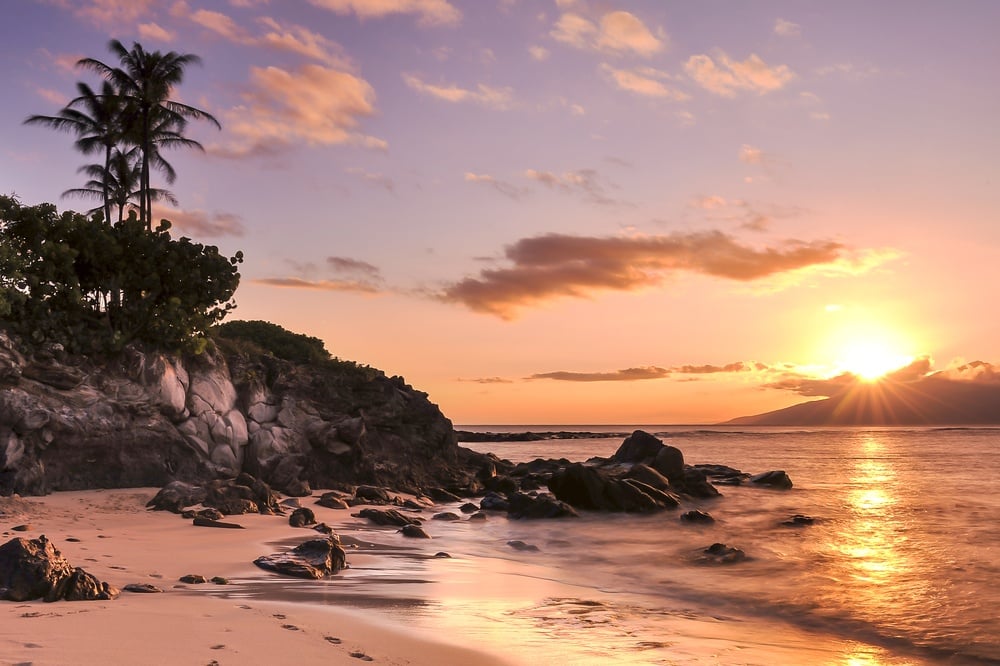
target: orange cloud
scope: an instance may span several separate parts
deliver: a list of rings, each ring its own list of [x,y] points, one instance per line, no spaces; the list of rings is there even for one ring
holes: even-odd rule
[[[509,88],[497,88],[478,83],[476,89],[468,89],[453,85],[438,85],[427,83],[415,75],[403,74],[404,82],[413,90],[451,103],[472,102],[495,108],[507,108],[511,103],[513,91]]]
[[[139,36],[143,39],[147,40],[171,43],[176,37],[175,33],[171,32],[154,22],[140,24],[138,27]]]
[[[381,291],[375,286],[367,282],[352,280],[312,280],[296,277],[277,277],[275,278],[261,278],[250,281],[255,284],[284,288],[307,289],[312,290],[346,292],[352,292],[368,294],[377,294]]]
[[[652,68],[643,68],[631,70],[615,68],[605,63],[601,65],[601,69],[615,84],[618,88],[641,96],[681,101],[688,100],[690,96],[681,91],[667,87],[661,80],[669,78],[666,73]]]
[[[251,88],[244,95],[246,104],[224,112],[224,126],[233,138],[227,144],[210,146],[210,152],[225,157],[240,157],[278,152],[300,142],[309,145],[353,144],[383,150],[388,146],[384,140],[362,134],[356,131],[361,119],[374,114],[375,92],[368,82],[348,72],[310,63],[293,71],[272,67],[251,69]]]
[[[549,379],[562,381],[585,382],[632,381],[664,378],[669,376],[670,372],[664,368],[653,366],[629,368],[612,372],[602,372],[588,373],[561,371],[534,374],[527,378],[531,380],[540,379]]]
[[[555,40],[578,48],[620,54],[629,53],[646,57],[652,56],[663,49],[664,42],[652,33],[640,19],[631,13],[619,10],[603,14],[596,23],[574,12],[568,12],[561,14],[550,34]]]
[[[770,67],[756,54],[751,54],[745,61],[741,62],[730,59],[724,52],[718,56],[718,62],[708,55],[695,55],[690,57],[684,67],[686,72],[696,83],[713,93],[727,97],[733,97],[740,91],[752,91],[761,94],[780,89],[793,79],[795,75],[786,65]]]
[[[621,203],[608,195],[598,172],[592,169],[584,169],[566,172],[560,175],[547,171],[541,171],[533,169],[527,169],[524,173],[525,177],[538,182],[550,189],[553,189],[568,193],[573,193],[581,195],[590,202],[602,205],[611,205]]]
[[[178,230],[186,234],[199,237],[241,236],[245,233],[241,218],[237,214],[222,212],[209,213],[201,210],[188,210],[176,209],[160,205],[153,205],[153,219],[168,219],[172,224],[172,230]]]
[[[838,242],[787,240],[773,247],[752,248],[719,231],[636,237],[589,237],[552,234],[522,239],[504,249],[506,257],[513,263],[513,267],[482,270],[478,277],[469,277],[448,286],[437,296],[440,300],[461,304],[473,310],[511,319],[517,309],[561,297],[585,297],[602,290],[630,291],[659,285],[669,274],[685,271],[745,282],[808,268],[825,266],[838,261],[846,249]]]
[[[394,14],[414,14],[419,16],[419,22],[423,25],[454,25],[461,21],[461,12],[446,0],[308,0],[315,6],[331,10],[339,14],[353,14],[362,20],[382,18]]]
[[[100,27],[121,29],[124,24],[131,23],[150,13],[150,9],[154,6],[153,0],[48,0],[49,3],[70,11],[76,16]]]

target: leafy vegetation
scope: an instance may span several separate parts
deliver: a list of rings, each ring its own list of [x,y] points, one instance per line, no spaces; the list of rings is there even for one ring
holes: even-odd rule
[[[302,334],[294,333],[278,325],[266,321],[256,320],[244,321],[238,320],[224,323],[216,327],[215,332],[219,338],[251,344],[261,350],[282,359],[298,363],[318,364],[331,358],[321,339]]]
[[[206,332],[236,306],[231,300],[239,284],[238,264],[242,262],[242,252],[227,258],[215,247],[196,243],[187,238],[172,240],[166,220],[155,230],[150,230],[133,213],[116,226],[95,224],[83,215],[69,211],[60,214],[52,203],[23,207],[14,197],[0,196],[0,313],[7,328],[33,343],[57,341],[73,352],[115,351],[136,340],[167,349],[200,351],[206,342]]]

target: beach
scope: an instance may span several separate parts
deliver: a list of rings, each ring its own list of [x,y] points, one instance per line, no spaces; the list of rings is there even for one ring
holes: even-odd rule
[[[162,595],[123,592],[116,601],[0,603],[0,663],[46,665],[128,663],[159,664],[267,664],[300,663],[353,664],[368,660],[382,664],[502,664],[502,660],[382,621],[374,615],[327,605],[219,598],[202,591],[207,585],[183,585],[177,579],[191,573],[237,579],[265,574],[251,563],[255,558],[281,549],[271,544],[297,536],[304,539],[317,533],[290,527],[286,516],[245,515],[227,518],[244,526],[243,530],[193,527],[192,522],[172,513],[146,511],[145,504],[157,492],[156,488],[67,492],[31,498],[0,498],[0,531],[4,543],[15,537],[36,538],[44,533],[74,566],[78,566],[119,588],[130,583],[148,583],[163,589]],[[12,526],[29,524],[25,532],[11,531]]]

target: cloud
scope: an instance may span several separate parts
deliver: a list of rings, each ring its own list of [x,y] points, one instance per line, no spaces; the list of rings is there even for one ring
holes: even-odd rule
[[[285,288],[325,291],[350,292],[375,295],[383,293],[383,278],[379,268],[368,262],[347,257],[331,256],[325,260],[325,271],[311,263],[300,264],[295,262],[287,262],[293,267],[294,275],[277,277],[261,278],[251,281],[256,284]],[[316,276],[321,272],[327,272],[328,276]]]
[[[561,297],[584,298],[601,291],[632,291],[658,286],[670,275],[687,272],[741,282],[748,282],[809,269],[849,270],[840,263],[859,260],[849,257],[847,249],[838,242],[786,240],[769,247],[753,248],[720,231],[705,231],[652,236],[624,237],[594,237],[553,234],[524,238],[506,247],[504,253],[512,266],[482,270],[477,277],[469,277],[445,287],[436,297],[441,301],[461,304],[474,311],[511,319],[519,308],[536,305]]]
[[[597,171],[592,169],[584,169],[566,172],[561,175],[548,171],[541,171],[533,169],[527,169],[524,173],[525,177],[538,182],[549,188],[572,194],[579,194],[586,200],[599,205],[612,205],[622,203],[607,195],[605,188]]]
[[[277,277],[273,278],[262,278],[251,280],[252,283],[267,286],[287,288],[324,291],[349,292],[368,294],[377,294],[381,291],[376,287],[366,282],[347,280],[312,280],[296,277]]]
[[[152,211],[154,219],[168,219],[172,224],[172,229],[176,236],[177,231],[197,237],[243,236],[245,230],[240,216],[233,213],[221,212],[214,212],[210,213],[202,210],[183,210],[155,204]]]
[[[528,48],[529,53],[533,59],[540,62],[549,59],[550,53],[546,48],[537,45],[533,45]]]
[[[154,5],[154,0],[49,0],[49,3],[70,11],[77,17],[99,27],[121,29],[124,24],[130,24],[151,13],[151,9]]]
[[[138,31],[140,38],[151,41],[158,41],[167,43],[171,42],[176,38],[176,34],[167,30],[156,23],[151,22],[149,23],[143,23],[138,26]]]
[[[762,150],[753,146],[747,144],[743,144],[740,149],[739,154],[739,161],[749,164],[762,164],[764,161],[764,155]]]
[[[36,88],[35,91],[38,96],[47,101],[53,104],[61,107],[66,105],[70,100],[64,93],[46,88]]]
[[[601,70],[612,79],[618,88],[641,96],[682,101],[690,99],[689,95],[681,91],[669,88],[661,80],[670,77],[664,72],[651,68],[644,68],[629,70],[616,68],[606,63],[601,65]]]
[[[880,68],[869,64],[857,65],[850,63],[839,63],[819,68],[815,71],[821,76],[838,75],[850,80],[861,80],[873,77],[880,73]]]
[[[748,362],[741,361],[722,365],[685,365],[673,367],[669,371],[680,374],[707,374],[732,373],[758,371],[766,370],[769,367],[764,364],[756,362]]]
[[[327,258],[326,262],[328,266],[334,273],[341,274],[351,274],[365,277],[371,280],[382,281],[380,269],[371,263],[360,260],[344,257],[332,256]]]
[[[291,71],[275,67],[251,67],[251,86],[243,95],[245,103],[224,113],[224,126],[233,138],[228,143],[209,147],[211,153],[225,157],[274,154],[299,143],[310,145],[330,145],[349,144],[384,150],[388,146],[384,140],[362,134],[356,131],[361,119],[374,115],[375,92],[371,85],[362,78],[341,70],[314,64],[308,64]]]
[[[778,18],[775,23],[773,30],[774,34],[787,37],[798,36],[801,34],[801,26],[793,22]]]
[[[703,54],[691,56],[684,65],[686,73],[699,85],[713,93],[727,97],[733,97],[740,91],[751,91],[763,94],[780,89],[793,79],[795,75],[786,65],[770,67],[756,54],[752,54],[743,62],[735,61],[729,58],[724,52],[718,56],[718,62],[711,57]]]
[[[690,205],[693,207],[705,210],[709,210],[727,207],[727,201],[724,197],[717,195],[709,195],[707,196],[700,196],[691,201]]]
[[[649,57],[664,49],[664,41],[655,36],[638,17],[628,12],[619,10],[603,14],[596,23],[574,12],[562,13],[549,35],[557,41],[581,49],[592,50],[620,55],[631,54]]]
[[[482,84],[478,84],[475,90],[462,88],[455,85],[448,85],[442,86],[426,83],[415,75],[403,74],[404,81],[410,88],[422,93],[451,103],[472,102],[499,109],[507,108],[511,102],[513,92],[511,88],[496,88]]]
[[[561,371],[534,374],[527,378],[528,380],[547,379],[562,381],[583,382],[633,381],[664,378],[669,376],[670,372],[664,368],[653,366],[622,369],[612,372],[600,372],[588,373]]]
[[[500,180],[489,174],[478,174],[467,171],[464,175],[464,180],[468,182],[484,184],[494,189],[502,194],[515,200],[520,199],[523,192],[520,188],[510,183]]]
[[[447,0],[308,0],[315,6],[331,10],[339,14],[354,14],[361,20],[382,18],[395,14],[414,14],[418,16],[420,24],[426,26],[459,24],[462,13]]]
[[[460,382],[465,382],[483,384],[509,384],[514,382],[512,380],[499,377],[487,377],[483,378],[472,378],[468,379],[460,378],[457,380]]]
[[[359,177],[369,183],[382,188],[390,192],[394,192],[395,188],[394,180],[380,173],[373,173],[359,167],[351,167],[344,170],[348,173]]]

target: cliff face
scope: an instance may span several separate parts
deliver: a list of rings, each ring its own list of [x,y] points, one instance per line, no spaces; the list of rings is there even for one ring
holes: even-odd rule
[[[474,490],[474,471],[483,463],[480,455],[457,446],[451,423],[423,393],[378,371],[335,363],[302,366],[264,355],[207,353],[190,360],[129,349],[116,363],[98,364],[63,358],[58,348],[26,359],[7,335],[0,331],[0,493],[42,494],[56,490],[163,485],[173,480],[196,482],[249,472],[288,494],[304,494],[311,487],[338,487],[366,482],[411,491],[440,486],[455,492]]]

